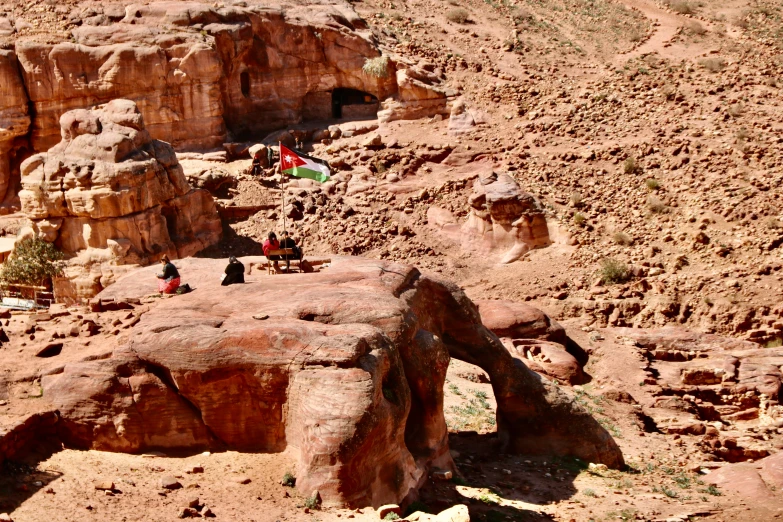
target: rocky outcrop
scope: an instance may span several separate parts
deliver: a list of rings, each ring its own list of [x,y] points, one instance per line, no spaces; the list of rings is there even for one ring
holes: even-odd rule
[[[65,113],[60,120],[62,141],[48,152],[34,155],[23,162],[20,198],[23,212],[32,220],[33,233],[56,245],[77,264],[109,263],[113,265],[148,264],[167,254],[173,258],[190,256],[219,240],[222,228],[213,199],[206,190],[191,189],[170,145],[150,138],[142,115],[135,104],[128,100],[115,100],[93,111],[80,109]]]
[[[432,65],[402,63],[396,72],[395,60],[387,60],[387,74],[367,74],[362,70],[367,61],[382,56],[370,29],[347,2],[337,1],[281,8],[244,2],[222,8],[199,2],[156,2],[145,4],[92,6],[93,17],[72,31],[72,41],[53,43],[47,41],[20,39],[14,51],[0,51],[0,129],[0,158],[12,149],[12,137],[28,134],[33,152],[45,151],[59,141],[59,117],[69,110],[92,107],[119,98],[135,101],[153,138],[169,142],[178,151],[202,151],[221,147],[227,142],[254,137],[309,119],[332,119],[335,90],[355,89],[375,100],[372,104],[343,106],[343,116],[350,117],[352,106],[364,114],[369,106],[374,114],[380,100],[393,107],[387,119],[408,119],[447,113],[446,104],[450,92],[442,86],[444,75]],[[0,197],[8,183],[8,165],[0,165]],[[28,96],[34,118],[28,118]]]
[[[497,300],[481,300],[477,302],[482,322],[487,328],[497,335],[511,353],[523,359],[526,365],[538,373],[549,377],[563,383],[574,384],[582,384],[586,378],[581,365],[576,355],[569,353],[567,346],[574,344],[567,336],[564,328],[540,310],[526,304]]]
[[[397,95],[384,101],[382,105],[382,110],[378,112],[378,118],[380,122],[408,119],[415,119],[437,115],[449,115],[448,102],[458,94],[442,84],[445,77],[442,71],[436,69],[434,65],[424,62],[419,64],[407,66],[399,63],[396,73],[396,81],[398,89]]]
[[[317,488],[327,504],[378,506],[413,496],[432,468],[453,469],[443,410],[443,389],[450,356],[481,366],[489,375],[498,402],[497,426],[504,449],[518,452],[569,455],[618,467],[624,461],[618,447],[602,427],[559,389],[529,370],[482,324],[476,307],[455,285],[426,276],[410,266],[359,258],[338,258],[323,272],[283,278],[249,274],[247,284],[222,288],[215,276],[224,266],[224,260],[190,259],[176,261],[181,274],[198,288],[194,293],[149,302],[149,308],[131,328],[126,342],[114,348],[110,357],[64,365],[63,372],[43,378],[44,395],[60,413],[59,436],[69,446],[131,452],[173,448],[193,450],[212,448],[278,452],[288,448],[298,456],[297,487],[306,492]],[[100,295],[102,302],[127,303],[154,291],[156,267],[144,267],[120,279]]]
[[[507,174],[499,174],[493,172],[490,176],[478,178],[474,184],[473,192],[469,198],[470,211],[467,222],[462,227],[467,247],[479,251],[502,252],[501,263],[509,263],[515,261],[531,249],[547,246],[551,243],[543,208],[533,195],[522,191],[516,181]]]
[[[783,408],[780,403],[783,390],[783,347],[763,348],[753,342],[723,337],[675,327],[658,329],[615,328],[606,330],[628,344],[636,347],[648,362],[644,383],[656,396],[655,403],[648,413],[663,432],[702,436],[702,448],[717,460],[735,462],[760,459],[778,450],[774,442],[768,437],[755,436],[751,433],[770,429],[774,431],[783,423]]]

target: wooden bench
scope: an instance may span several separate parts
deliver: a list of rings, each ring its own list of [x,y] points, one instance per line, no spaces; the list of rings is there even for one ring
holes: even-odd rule
[[[272,256],[279,256],[283,259],[280,260],[286,262],[286,271],[290,270],[290,265],[291,261],[297,262],[297,268],[301,273],[301,263],[303,256],[299,259],[288,258],[283,256],[293,256],[295,251],[291,248],[286,248],[284,249],[269,250],[267,257],[267,262],[268,274],[273,274],[272,267],[275,261],[269,258]]]

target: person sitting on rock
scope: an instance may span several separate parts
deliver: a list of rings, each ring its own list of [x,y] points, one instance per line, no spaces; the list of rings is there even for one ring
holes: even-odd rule
[[[269,232],[268,237],[264,242],[262,246],[264,255],[266,256],[269,261],[273,261],[275,270],[279,272],[279,267],[278,262],[280,259],[280,255],[274,255],[270,256],[268,252],[280,249],[280,244],[275,233],[273,232]]]
[[[229,263],[226,268],[221,283],[222,286],[226,286],[234,284],[244,283],[244,266],[236,257],[232,256],[229,259]]]
[[[291,237],[287,231],[283,231],[281,235],[282,235],[282,239],[280,242],[280,249],[292,249],[294,254],[287,254],[282,257],[286,260],[286,270],[289,270],[290,266],[290,260],[302,260],[302,252],[299,246],[297,246],[296,241]]]
[[[161,258],[161,263],[163,266],[163,272],[157,275],[158,280],[158,289],[161,294],[175,294],[180,285],[180,276],[177,269],[171,261],[168,255],[164,254]]]

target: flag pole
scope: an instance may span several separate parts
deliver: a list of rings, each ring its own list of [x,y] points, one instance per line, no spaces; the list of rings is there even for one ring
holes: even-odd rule
[[[285,181],[284,174],[282,170],[282,143],[280,140],[278,149],[279,153],[279,160],[278,165],[281,178],[282,196],[282,205],[283,227],[283,231],[287,230],[286,229],[285,201]]]

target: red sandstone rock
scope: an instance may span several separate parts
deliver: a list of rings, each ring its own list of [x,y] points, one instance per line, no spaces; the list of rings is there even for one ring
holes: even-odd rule
[[[223,266],[223,260],[191,259],[178,261],[180,272],[198,288],[193,293],[155,302],[134,327],[128,344],[117,347],[110,359],[65,365],[63,373],[44,377],[43,388],[61,414],[59,433],[66,444],[78,447],[137,452],[157,448],[231,448],[252,451],[280,451],[290,446],[298,455],[297,486],[305,491],[318,489],[327,504],[374,505],[401,501],[427,478],[430,467],[453,469],[443,413],[443,386],[450,356],[481,366],[489,374],[498,402],[498,428],[501,441],[508,450],[531,453],[570,454],[592,462],[621,466],[623,458],[613,440],[596,421],[553,386],[524,367],[481,322],[476,308],[456,286],[425,276],[408,266],[360,258],[339,258],[325,272],[267,279],[223,288],[215,276]],[[111,300],[137,296],[154,288],[154,267],[144,267],[120,279],[99,297]],[[254,318],[260,314],[270,316],[262,322]]]
[[[62,141],[48,152],[32,156],[22,163],[22,211],[33,220],[33,231],[48,241],[56,243],[67,256],[79,256],[71,265],[85,267],[67,280],[93,279],[82,274],[92,265],[148,264],[167,254],[174,258],[192,255],[217,241],[222,229],[213,199],[206,190],[191,189],[170,145],[150,138],[142,115],[135,104],[128,100],[115,100],[101,108],[90,111],[79,109],[65,113],[61,119]],[[76,283],[70,287],[61,283],[58,294],[60,298],[75,297],[90,297],[95,294],[93,285]],[[98,270],[99,277],[105,277],[104,271]]]
[[[550,245],[550,240],[545,215],[539,202],[530,194],[523,192],[515,180],[506,174],[493,173],[487,177],[475,180],[473,194],[469,197],[470,213],[462,229],[467,238],[466,247],[476,250],[495,251],[502,252],[501,263],[509,263],[517,260],[531,249]]]

